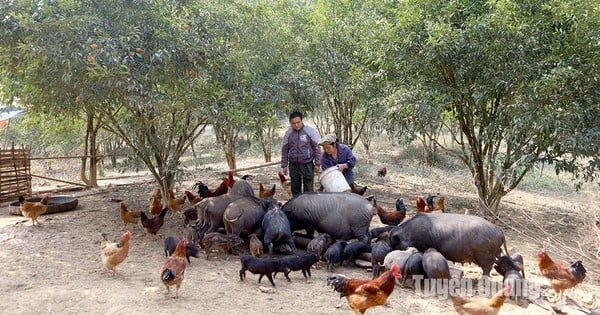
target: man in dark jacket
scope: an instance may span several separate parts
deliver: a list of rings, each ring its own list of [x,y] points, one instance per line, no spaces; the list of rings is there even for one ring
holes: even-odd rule
[[[296,196],[301,193],[314,190],[314,173],[320,171],[321,152],[319,146],[320,138],[316,130],[303,124],[303,118],[301,112],[292,112],[289,117],[290,125],[285,134],[282,143],[281,166],[281,170],[283,174],[287,174],[289,169],[289,175],[291,179],[291,185],[292,195]]]

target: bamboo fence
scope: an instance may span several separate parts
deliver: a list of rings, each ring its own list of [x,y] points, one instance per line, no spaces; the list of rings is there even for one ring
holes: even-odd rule
[[[30,148],[25,148],[17,149],[13,146],[9,149],[0,149],[0,201],[12,199],[21,195],[30,196],[32,191],[31,180],[31,168],[29,156],[30,154]]]

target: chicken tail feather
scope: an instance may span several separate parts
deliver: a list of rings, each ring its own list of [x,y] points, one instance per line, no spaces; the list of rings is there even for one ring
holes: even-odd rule
[[[585,277],[587,272],[583,265],[581,260],[578,260],[570,265],[570,270],[573,275],[579,280],[582,281]]]
[[[342,295],[340,296],[343,296],[343,291],[344,283],[347,278],[345,276],[341,275],[337,275],[329,276],[327,279],[327,285],[333,287],[334,290],[341,293]]]
[[[174,280],[176,276],[170,269],[166,269],[163,274],[162,279],[163,282],[166,282],[170,280]]]

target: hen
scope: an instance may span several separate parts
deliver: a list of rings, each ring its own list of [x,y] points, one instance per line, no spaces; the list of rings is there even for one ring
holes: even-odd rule
[[[170,286],[176,285],[176,293],[175,297],[178,297],[178,292],[184,277],[185,270],[187,265],[186,260],[186,248],[188,244],[188,240],[182,239],[178,243],[176,248],[172,255],[164,262],[163,268],[161,274],[161,280],[167,289],[167,294],[170,294]]]
[[[19,196],[18,201],[19,199],[20,208],[22,215],[27,218],[31,219],[33,227],[37,224],[40,225],[38,218],[40,215],[44,214],[47,210],[49,196],[46,194],[41,200],[37,202],[27,201],[23,196]]]
[[[382,178],[386,176],[387,172],[387,168],[385,167],[383,167],[379,169],[377,173],[377,176]]]
[[[445,198],[444,196],[440,196],[438,201],[434,203],[434,198],[438,196],[434,195],[428,195],[426,199],[425,213],[426,212],[444,212],[444,206]]]
[[[376,207],[378,216],[383,224],[390,225],[397,225],[401,223],[404,219],[406,215],[406,206],[405,206],[402,198],[398,198],[396,201],[396,211],[387,211],[377,204],[375,199],[373,202],[374,207]]]
[[[364,195],[368,187],[369,186],[359,186],[355,184],[357,183],[353,183],[350,185],[351,191],[351,192],[359,195],[362,196]]]
[[[199,202],[203,199],[201,196],[195,196],[194,194],[187,190],[185,190],[184,193],[186,196],[190,204],[193,205],[197,204]]]
[[[482,315],[495,315],[499,313],[500,309],[503,305],[506,298],[510,293],[510,288],[508,285],[504,285],[502,290],[499,290],[495,295],[490,298],[481,298],[479,297],[467,298],[457,295],[450,295],[455,309],[459,314]]]
[[[278,176],[280,180],[282,188],[285,190],[288,195],[288,199],[292,199],[291,183],[289,179],[287,179],[285,175],[280,171],[279,173],[278,171]]]
[[[153,196],[153,199],[150,205],[149,206],[149,213],[153,215],[158,215],[162,209],[162,205],[161,198],[156,197],[158,196]]]
[[[105,267],[112,272],[112,276],[116,274],[116,268],[119,264],[123,262],[128,255],[130,245],[129,244],[132,235],[130,231],[126,231],[122,236],[119,243],[110,242],[107,237],[106,233],[101,234],[103,238],[100,245],[101,249],[101,254],[102,262]]]
[[[126,206],[122,201],[120,204],[120,218],[124,224],[124,228],[126,228],[126,225],[130,223],[135,225],[139,222],[141,214],[141,211],[136,211],[128,210]]]
[[[172,188],[169,188],[167,191],[168,196],[167,203],[168,207],[171,211],[172,214],[176,212],[181,212],[185,204],[186,195],[181,196],[183,197],[177,198],[174,196],[174,192]]]
[[[395,285],[395,280],[401,278],[400,269],[397,264],[393,264],[390,270],[386,271],[382,275],[375,279],[370,280],[352,279],[339,274],[328,277],[327,281],[327,285],[333,287],[335,291],[339,292],[341,297],[346,297],[349,305],[351,309],[360,314],[364,314],[368,308],[385,304],[389,295],[393,292]]]
[[[204,183],[200,181],[196,182],[192,188],[193,189],[198,189],[198,193],[200,197],[204,198],[215,197],[225,194],[228,191],[229,187],[229,180],[226,178],[224,178],[220,185],[215,189],[213,190],[209,189]],[[193,202],[192,205],[196,205]]]
[[[427,209],[427,204],[425,200],[424,200],[422,196],[418,196],[416,202],[416,211],[417,213],[422,212],[428,212]]]
[[[143,211],[141,214],[141,221],[142,225],[144,228],[149,234],[156,235],[160,228],[163,226],[164,222],[164,218],[169,208],[163,208],[159,214],[160,215],[154,216],[156,217],[148,218],[147,216]]]
[[[162,194],[160,188],[155,188],[152,193],[151,195],[159,200],[159,202],[162,201]]]
[[[273,198],[275,194],[276,190],[276,186],[274,183],[270,190],[266,190],[261,182],[260,184],[259,182],[259,198]]]
[[[581,261],[577,261],[567,266],[563,264],[554,262],[544,251],[538,250],[537,252],[539,269],[542,275],[550,281],[550,284],[556,294],[556,299],[553,301],[563,301],[563,294],[564,290],[570,289],[583,281],[586,275],[586,270]]]

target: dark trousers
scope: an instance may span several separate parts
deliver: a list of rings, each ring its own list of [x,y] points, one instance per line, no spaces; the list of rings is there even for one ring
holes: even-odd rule
[[[295,197],[303,192],[314,191],[314,166],[313,162],[310,162],[306,164],[296,164],[290,163],[288,167],[290,176],[291,186],[292,195]]]

